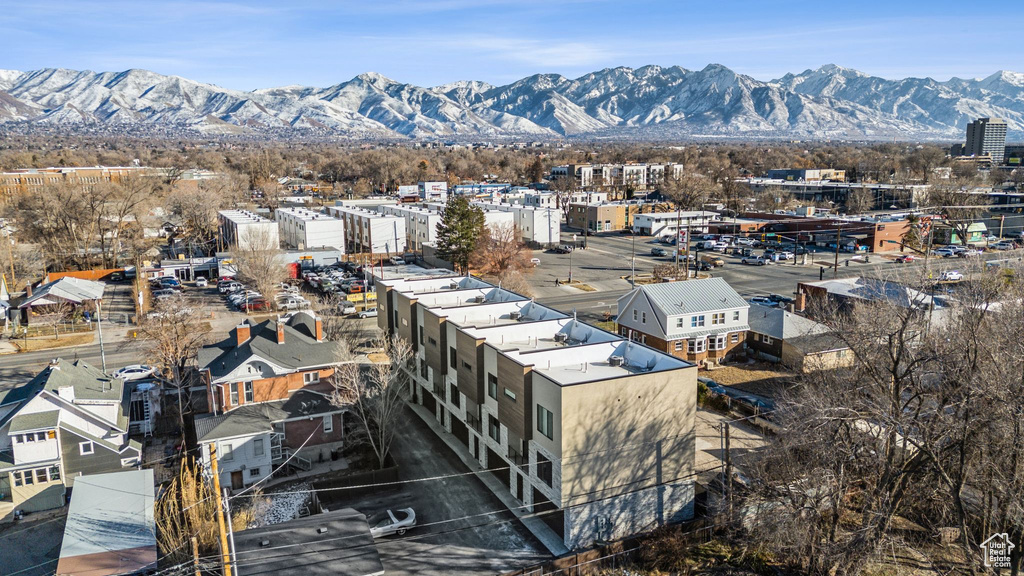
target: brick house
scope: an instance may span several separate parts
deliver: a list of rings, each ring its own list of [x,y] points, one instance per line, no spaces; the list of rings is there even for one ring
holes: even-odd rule
[[[748,328],[748,303],[720,277],[637,286],[618,300],[618,330],[621,335],[666,353],[697,364],[719,363],[735,349],[742,348]]]
[[[301,311],[287,320],[272,319],[253,325],[247,320],[233,329],[225,340],[203,348],[198,356],[200,371],[207,388],[207,399],[212,413],[195,418],[196,439],[202,450],[204,465],[209,472],[211,446],[216,444],[222,485],[238,490],[265,479],[275,468],[286,465],[308,470],[314,462],[326,460],[343,441],[343,408],[332,405],[330,399],[333,388],[329,381],[338,363],[334,343],[324,340],[321,319]]]

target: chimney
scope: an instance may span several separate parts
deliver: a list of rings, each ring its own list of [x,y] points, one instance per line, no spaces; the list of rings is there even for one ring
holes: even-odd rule
[[[323,341],[323,325],[321,317],[317,316],[315,319],[315,337],[316,341],[321,342]]]
[[[250,326],[246,320],[236,327],[236,347],[239,347],[245,343],[250,337]]]
[[[796,311],[801,311],[805,310],[806,306],[806,293],[801,292],[796,295],[795,303],[794,307]]]
[[[276,324],[277,342],[279,345],[284,344],[285,340],[285,330],[284,332],[285,323],[279,319],[278,319]]]
[[[33,290],[31,282],[27,284],[26,285],[25,289],[26,297],[28,298],[32,297],[33,293]]]

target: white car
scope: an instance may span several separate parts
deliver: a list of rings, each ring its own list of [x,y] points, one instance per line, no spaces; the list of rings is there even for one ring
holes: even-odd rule
[[[530,263],[535,267],[539,265],[540,265],[541,261],[540,259],[535,257],[530,259]]]
[[[355,314],[357,310],[353,302],[348,301],[344,301],[339,303],[337,307],[340,314],[344,315]]]
[[[378,538],[394,534],[401,535],[405,534],[408,529],[416,525],[416,516],[412,507],[398,510],[388,510],[385,512],[376,514],[367,519],[371,527],[370,530],[372,538]]]
[[[762,257],[752,257],[745,257],[741,259],[741,264],[750,265],[755,265],[762,266],[767,264],[767,260]]]
[[[793,253],[791,252],[784,251],[778,253],[778,258],[781,260],[791,260],[795,257]]]
[[[152,377],[156,371],[155,367],[143,365],[130,365],[122,368],[114,373],[115,378],[118,378],[125,381],[132,381]]]
[[[952,270],[950,271],[943,271],[939,278],[940,281],[955,282],[961,281],[964,277],[962,273],[958,271]]]
[[[956,255],[957,250],[952,247],[946,247],[944,248],[935,249],[933,253],[934,255],[944,257],[952,257]]]
[[[196,279],[195,284],[196,287],[203,288],[208,287],[208,280],[205,278],[200,277]]]
[[[358,313],[358,318],[374,318],[378,316],[378,311],[376,307],[370,308]]]

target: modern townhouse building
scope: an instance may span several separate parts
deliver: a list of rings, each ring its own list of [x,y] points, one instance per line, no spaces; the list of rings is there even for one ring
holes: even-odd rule
[[[218,212],[219,231],[222,244],[226,249],[248,250],[253,248],[260,249],[277,249],[279,245],[278,225],[274,222],[255,213],[244,210],[223,210]]]
[[[313,461],[326,459],[342,442],[342,409],[332,405],[329,399],[334,388],[329,382],[337,363],[335,344],[323,339],[321,319],[302,311],[286,321],[272,319],[253,325],[246,321],[236,327],[224,341],[202,348],[198,356],[199,369],[207,389],[207,403],[211,413],[195,418],[196,439],[202,448],[204,465],[209,472],[211,446],[216,444],[222,485],[237,490],[260,481],[286,460],[297,467],[307,469]]]
[[[619,334],[676,357],[698,364],[717,363],[724,359],[736,348],[742,348],[748,329],[748,303],[722,278],[707,278],[638,286],[618,299],[618,319]]]
[[[558,200],[557,195],[551,192],[541,192],[534,191],[523,194],[520,203],[524,206],[535,208],[558,208]]]
[[[550,176],[553,181],[559,178],[572,178],[575,185],[581,187],[587,187],[593,185],[594,167],[589,164],[571,164],[552,167]]]
[[[398,216],[403,218],[405,222],[407,249],[413,251],[422,251],[422,243],[432,243],[436,241],[436,234],[437,226],[441,219],[439,212],[422,206],[403,205],[379,206],[379,211],[383,214]]]
[[[346,253],[401,254],[407,249],[406,221],[404,217],[357,207],[333,206],[325,208],[328,214],[342,220],[346,239],[344,248]]]
[[[513,221],[518,228],[522,236],[522,240],[531,247],[542,248],[557,246],[560,242],[561,212],[553,208],[537,208],[515,204],[476,202],[473,204],[490,211],[497,211],[510,212],[515,216]]]
[[[668,521],[688,519],[693,516],[696,379],[696,365],[581,322],[572,317],[472,277],[454,276],[377,281],[379,327],[410,342],[415,350],[410,384],[414,404],[457,440],[463,455],[474,459],[503,483],[509,494],[545,521],[570,549],[628,535]]]
[[[319,212],[303,208],[281,208],[275,211],[275,216],[279,230],[279,236],[285,247],[302,250],[319,247],[332,247],[343,251],[345,247],[344,223],[341,219]]]
[[[114,378],[81,360],[73,362],[57,358],[26,384],[9,390],[0,398],[0,522],[9,521],[14,510],[29,512],[61,507],[65,502],[66,492],[79,476],[117,471],[138,466],[141,458],[141,443],[128,439],[130,392],[121,379]]]

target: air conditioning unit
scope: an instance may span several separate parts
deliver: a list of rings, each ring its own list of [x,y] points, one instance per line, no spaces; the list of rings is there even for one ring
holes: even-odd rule
[[[513,311],[509,313],[509,318],[514,321],[518,321],[520,320],[522,316],[522,312],[520,311]]]
[[[609,366],[617,367],[618,366],[622,366],[624,362],[624,357],[620,356],[610,356],[608,360]]]
[[[560,343],[564,343],[568,341],[568,333],[559,332],[554,334],[554,341]]]

